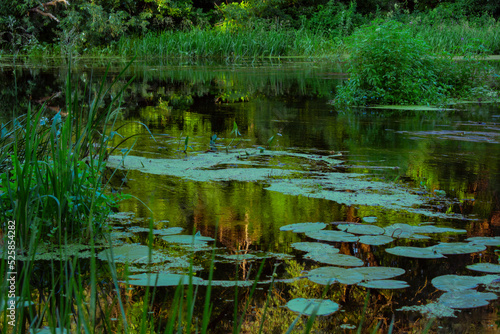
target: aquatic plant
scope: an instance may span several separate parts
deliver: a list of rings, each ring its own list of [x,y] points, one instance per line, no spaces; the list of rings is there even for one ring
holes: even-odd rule
[[[104,89],[104,80],[89,108],[80,105],[78,91],[71,87],[71,70],[69,69],[66,87],[66,109],[58,113],[49,120],[43,116],[45,111],[44,105],[35,113],[30,107],[26,115],[13,120],[2,129],[9,128],[3,135],[1,161],[3,161],[0,179],[0,215],[4,221],[16,220],[16,238],[20,249],[26,249],[32,240],[50,238],[60,244],[67,239],[89,239],[103,232],[105,219],[115,204],[121,199],[119,195],[105,194],[105,180],[103,174],[107,157],[117,146],[107,149],[114,137],[118,135],[117,129],[113,129],[120,105],[120,98],[124,88],[116,94],[105,108],[101,109],[102,102],[109,89]],[[127,139],[123,138],[118,145]]]

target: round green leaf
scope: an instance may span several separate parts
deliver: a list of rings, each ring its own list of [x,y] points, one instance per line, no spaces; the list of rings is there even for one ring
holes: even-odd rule
[[[440,243],[437,245],[430,247],[439,253],[444,254],[466,254],[480,252],[485,250],[487,246],[481,245],[475,245],[467,243],[462,243],[459,242],[455,243]]]
[[[348,255],[342,254],[317,253],[316,253],[309,253],[312,260],[319,262],[333,265],[338,266],[349,266],[354,267],[359,266],[363,266],[364,262],[360,259],[356,257]]]
[[[354,242],[358,241],[358,237],[352,234],[341,231],[327,230],[320,230],[322,231],[307,232],[306,235],[307,236],[314,239],[318,240],[334,242]]]
[[[500,264],[484,263],[475,263],[477,264],[469,265],[467,267],[468,269],[476,271],[491,273],[495,273],[500,274]]]
[[[297,298],[289,301],[286,305],[291,311],[297,312],[301,314],[307,315],[311,315],[315,310],[317,316],[322,316],[331,314],[335,312],[339,309],[339,304],[336,303],[330,300],[312,299]]]
[[[401,289],[409,287],[408,283],[404,281],[398,280],[372,280],[374,281],[370,281],[357,284],[359,285],[367,288],[380,289]]]
[[[401,256],[413,258],[433,259],[440,258],[444,258],[444,255],[433,250],[432,247],[422,248],[417,247],[401,246],[391,248],[387,248],[386,251],[391,254]]]
[[[365,278],[362,274],[352,270],[338,267],[321,267],[312,270],[308,272],[307,278],[313,282],[324,285],[329,285],[336,283],[336,282],[349,285],[354,284],[361,282]]]
[[[346,232],[354,234],[369,235],[377,235],[382,234],[386,231],[382,228],[374,225],[364,224],[341,224],[337,226],[338,229]]]
[[[128,282],[121,282],[123,283],[127,283],[131,285],[144,286],[177,286],[180,282],[183,286],[189,284],[189,276],[187,275],[172,274],[162,273],[142,273],[128,276],[129,280]],[[204,279],[192,276],[192,283],[195,285],[202,283]]]
[[[489,301],[497,299],[497,295],[493,293],[489,292],[485,293],[472,290],[464,290],[462,291],[457,291],[447,292],[442,295],[438,301],[439,303],[454,309],[463,309],[474,308],[488,305]]]
[[[431,282],[437,289],[444,291],[460,291],[464,290],[473,289],[477,287],[481,282],[475,278],[477,277],[470,276],[450,275],[443,275],[434,278]]]
[[[311,253],[318,252],[333,253],[337,253],[340,251],[339,249],[327,244],[316,242],[297,242],[290,245],[294,248],[298,250],[307,252]]]
[[[362,236],[359,238],[359,242],[363,244],[376,246],[381,245],[383,245],[391,242],[395,239],[386,235],[364,235],[366,236]]]
[[[363,280],[383,280],[393,278],[404,274],[405,270],[400,268],[390,267],[361,267],[357,268],[352,268],[348,270],[354,271],[363,275]]]
[[[498,237],[474,237],[468,238],[465,240],[474,244],[479,244],[487,246],[500,246],[500,236],[496,236]]]
[[[291,231],[295,233],[299,233],[316,231],[324,229],[327,225],[325,223],[317,222],[315,223],[309,222],[307,223],[301,223],[291,224],[280,227],[281,232],[282,231]]]

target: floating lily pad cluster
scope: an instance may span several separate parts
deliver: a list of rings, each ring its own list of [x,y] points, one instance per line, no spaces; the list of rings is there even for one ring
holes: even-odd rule
[[[480,292],[475,289],[480,285],[490,286],[496,284],[500,281],[500,276],[496,275],[474,276],[445,275],[436,277],[432,280],[432,284],[439,290],[446,291],[440,296],[437,301],[429,304],[417,307],[406,307],[399,310],[410,310],[414,311],[416,310],[426,314],[430,317],[453,317],[456,310],[475,308],[488,305],[490,301],[498,299],[497,294],[490,292]]]

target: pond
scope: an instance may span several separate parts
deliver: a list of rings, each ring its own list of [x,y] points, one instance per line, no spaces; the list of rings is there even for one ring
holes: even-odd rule
[[[145,285],[151,285],[147,273],[161,273],[151,308],[156,315],[166,315],[175,291],[167,274],[187,274],[191,258],[199,287],[194,312],[201,318],[212,253],[215,248],[212,296],[214,307],[208,329],[216,333],[232,331],[236,281],[240,281],[236,303],[240,313],[250,296],[248,282],[259,281],[242,328],[248,333],[257,332],[265,313],[264,333],[284,333],[297,317],[296,308],[301,298],[329,299],[340,307],[316,318],[317,332],[351,332],[362,323],[365,331],[379,323],[382,332],[388,332],[392,320],[395,333],[422,331],[434,316],[431,332],[498,332],[500,272],[496,250],[500,248],[500,108],[497,104],[475,103],[451,105],[439,110],[358,108],[351,111],[333,109],[330,103],[337,87],[346,77],[339,62],[281,59],[238,64],[134,62],[117,84],[122,87],[135,75],[135,79],[125,90],[122,105],[121,136],[140,135],[112,155],[108,164],[112,191],[131,194],[111,220],[120,287],[133,309],[145,296]],[[47,102],[54,115],[64,104],[64,88],[68,66],[49,63],[6,65],[0,69],[0,113],[5,121],[28,106]],[[105,71],[105,63],[79,61],[72,70],[73,80],[90,92],[96,91]],[[126,63],[114,61],[106,80],[114,79]],[[103,268],[110,259],[110,252],[103,251],[98,258]],[[147,246],[153,242],[152,264],[145,261]],[[265,265],[259,278],[255,277],[263,260]],[[149,236],[150,223],[155,233]]]

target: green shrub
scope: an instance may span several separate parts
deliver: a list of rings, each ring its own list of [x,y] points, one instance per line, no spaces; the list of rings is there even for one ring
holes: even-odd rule
[[[429,49],[426,43],[419,39],[412,36],[411,32],[400,23],[393,21],[382,22],[378,21],[358,29],[348,40],[349,59],[350,65],[348,70],[350,77],[347,83],[340,87],[335,103],[339,105],[394,104],[426,104],[435,103],[443,98],[450,87],[440,83],[436,74],[436,60],[430,57]]]

